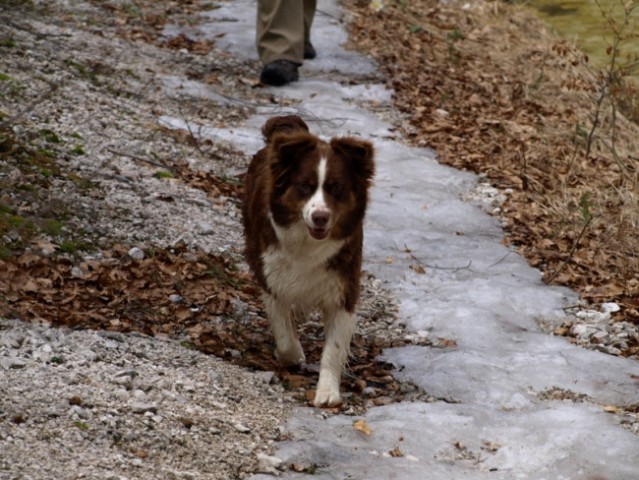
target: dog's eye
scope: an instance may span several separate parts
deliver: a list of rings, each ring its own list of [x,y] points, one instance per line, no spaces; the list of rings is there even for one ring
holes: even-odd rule
[[[343,192],[343,188],[342,184],[338,183],[330,183],[332,184],[327,184],[325,187],[326,192],[330,195],[335,197],[339,197],[342,193]]]
[[[300,194],[305,196],[309,195],[313,192],[314,188],[310,183],[304,182],[302,182],[297,184],[297,189]]]

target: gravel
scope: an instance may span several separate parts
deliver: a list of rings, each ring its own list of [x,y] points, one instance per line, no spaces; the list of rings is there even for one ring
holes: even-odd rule
[[[257,76],[257,65],[227,57],[214,50],[201,56],[134,37],[140,26],[134,8],[130,18],[119,14],[128,9],[119,2],[25,2],[0,8],[1,40],[0,123],[32,148],[51,153],[61,171],[48,178],[48,189],[40,191],[38,199],[65,206],[63,233],[73,232],[73,240],[93,245],[88,257],[101,258],[101,250],[118,243],[128,245],[130,257],[140,260],[148,248],[164,248],[180,243],[194,250],[239,256],[242,246],[237,200],[216,195],[158,172],[170,172],[173,165],[187,165],[190,171],[232,177],[244,171],[249,158],[221,143],[206,142],[189,131],[169,132],[156,121],[161,114],[214,127],[242,122],[254,107],[271,99],[239,79]],[[190,349],[174,340],[108,332],[75,331],[0,319],[0,479],[238,479],[252,472],[273,472],[278,463],[272,456],[271,443],[279,437],[291,402],[274,375],[267,372],[253,373]],[[198,79],[227,98],[240,98],[244,101],[220,104],[174,83],[178,79]],[[21,168],[0,161],[0,180],[11,186],[29,182]],[[1,192],[27,217],[39,206],[20,202],[23,193],[9,190]],[[197,14],[175,8],[161,12],[172,22],[194,21]],[[39,254],[57,255],[53,239],[45,238],[34,246]],[[138,2],[140,9],[158,9],[157,2]],[[72,275],[82,277],[83,270],[75,266]],[[114,15],[106,15],[102,7],[113,8]],[[217,80],[205,83],[213,71]]]
[[[639,325],[629,322],[615,320],[613,314],[619,311],[620,307],[614,301],[597,306],[587,305],[579,305],[570,310],[565,320],[559,325],[549,324],[541,322],[542,328],[552,334],[566,337],[572,342],[582,347],[617,356],[622,356],[639,359]]]
[[[281,386],[269,382],[273,377],[251,373],[172,341],[132,334],[56,329],[44,325],[2,320],[0,331],[0,479],[26,478],[181,479],[237,479],[248,472],[271,471],[275,463],[269,454],[270,445],[281,436],[279,428],[291,405]]]

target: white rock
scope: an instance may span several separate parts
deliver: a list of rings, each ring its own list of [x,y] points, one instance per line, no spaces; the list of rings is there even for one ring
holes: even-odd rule
[[[274,474],[279,475],[279,470],[282,466],[283,460],[278,457],[265,454],[261,452],[257,454],[258,464],[258,472],[263,473]]]
[[[78,266],[74,266],[71,270],[71,276],[74,278],[84,278],[85,274],[83,270],[79,267]]]
[[[576,324],[571,327],[570,332],[573,335],[577,337],[584,337],[588,335],[590,329],[585,325],[581,324]]]
[[[216,231],[214,227],[210,224],[206,222],[202,221],[198,221],[196,224],[197,230],[199,234],[204,235],[211,235],[215,233]]]
[[[607,302],[609,303],[602,303],[601,308],[602,312],[607,313],[612,313],[617,312],[620,310],[620,306],[616,303],[612,302]]]
[[[602,343],[604,343],[607,338],[608,340],[609,334],[605,331],[597,331],[591,335],[591,339],[594,339]]]
[[[241,433],[247,433],[251,432],[251,429],[242,423],[236,422],[238,423],[234,423],[233,426],[236,430],[237,431]]]
[[[132,247],[128,252],[129,257],[130,257],[135,260],[143,260],[145,256],[144,251],[137,247]]]
[[[113,395],[121,402],[125,402],[129,400],[130,396],[130,394],[124,389],[118,389],[114,391]]]
[[[576,313],[576,317],[592,322],[600,322],[606,319],[606,314],[595,310],[581,310]],[[609,312],[608,315],[609,318]]]
[[[27,365],[26,361],[20,358],[16,357],[8,357],[1,360],[2,367],[7,370],[12,369],[22,369]]]

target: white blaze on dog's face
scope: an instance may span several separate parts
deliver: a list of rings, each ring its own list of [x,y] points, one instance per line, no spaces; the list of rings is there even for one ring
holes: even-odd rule
[[[317,240],[322,240],[328,237],[334,220],[332,213],[327,204],[324,188],[327,174],[327,158],[322,155],[317,168],[317,186],[313,194],[304,205],[302,210],[302,214],[304,221],[308,227],[310,235]]]

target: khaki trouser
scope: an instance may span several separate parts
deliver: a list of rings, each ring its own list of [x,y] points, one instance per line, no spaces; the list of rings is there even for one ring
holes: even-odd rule
[[[277,60],[288,60],[300,65],[303,63],[304,41],[310,41],[310,31],[316,8],[317,0],[258,0],[256,32],[256,45],[259,56],[264,65]]]

